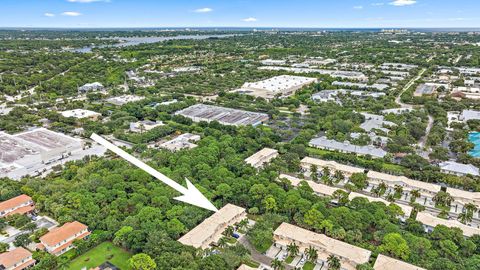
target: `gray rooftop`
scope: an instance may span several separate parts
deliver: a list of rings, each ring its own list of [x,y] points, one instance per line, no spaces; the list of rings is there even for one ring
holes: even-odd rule
[[[312,139],[309,143],[311,146],[324,149],[335,150],[343,152],[355,153],[361,155],[370,155],[373,157],[382,158],[388,153],[382,149],[371,146],[360,146],[354,145],[347,141],[343,142],[339,142],[334,140],[329,140],[325,136],[321,137]]]

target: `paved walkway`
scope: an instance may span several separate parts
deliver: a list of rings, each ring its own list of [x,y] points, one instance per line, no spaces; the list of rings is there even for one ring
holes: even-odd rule
[[[253,247],[249,241],[248,242],[247,236],[244,236],[240,237],[239,242],[249,250],[251,254],[251,258],[255,261],[269,266],[271,265],[272,258],[269,257],[259,252]],[[285,269],[288,270],[292,270],[295,268],[291,266],[284,263]]]

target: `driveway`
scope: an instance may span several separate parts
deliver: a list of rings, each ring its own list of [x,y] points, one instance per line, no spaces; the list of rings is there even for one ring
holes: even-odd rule
[[[248,240],[246,236],[243,236],[239,238],[239,243],[240,243],[249,250],[251,254],[251,258],[255,261],[265,265],[270,266],[271,264],[272,258],[269,257],[263,254],[262,254],[255,249]],[[286,270],[292,270],[295,268],[291,266],[284,264]]]

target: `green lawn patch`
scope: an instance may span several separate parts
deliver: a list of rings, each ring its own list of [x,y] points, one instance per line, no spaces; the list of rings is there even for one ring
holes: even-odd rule
[[[305,270],[313,270],[315,266],[316,265],[309,261],[305,263],[302,269]]]
[[[233,237],[227,237],[227,242],[230,244],[235,244],[237,241],[238,240]]]
[[[119,268],[123,270],[132,270],[128,263],[128,261],[132,255],[128,252],[114,245],[110,242],[103,242],[72,261],[71,262],[68,267],[69,270],[80,270],[85,267],[88,269],[96,267],[107,261],[111,262],[113,264]]]
[[[289,264],[294,260],[295,256],[288,256],[285,261],[288,265]]]
[[[254,245],[258,252],[259,251],[260,253],[264,253],[272,246],[273,242],[272,240],[270,240],[263,242],[260,246],[256,245]]]

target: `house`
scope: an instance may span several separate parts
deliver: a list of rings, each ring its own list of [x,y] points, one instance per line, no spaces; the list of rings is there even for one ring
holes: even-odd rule
[[[371,255],[371,251],[351,245],[347,243],[325,236],[327,235],[315,233],[297,226],[287,223],[282,223],[274,232],[274,245],[282,249],[286,249],[289,244],[294,243],[299,246],[300,252],[303,252],[310,247],[315,247],[318,251],[318,260],[326,262],[330,254],[339,258],[341,263],[342,269],[351,270],[355,270],[357,265],[367,263]]]
[[[15,214],[25,214],[33,212],[35,209],[35,205],[31,197],[27,195],[23,194],[18,196],[2,202],[0,202],[0,218],[2,218]]]
[[[57,256],[61,255],[74,247],[73,242],[76,240],[86,239],[90,234],[87,226],[77,221],[69,222],[60,227],[55,228],[40,238],[40,242],[37,246],[38,249],[44,250],[52,254]]]
[[[92,83],[88,83],[80,87],[78,87],[78,92],[82,94],[93,91],[99,91],[104,90],[104,86],[100,83],[99,82],[96,82]]]
[[[221,237],[222,239],[222,234],[228,226],[232,226],[242,220],[247,218],[246,211],[245,209],[231,204],[227,204],[217,212],[206,219],[200,224],[181,237],[178,241],[183,244],[197,248],[206,249],[212,244],[216,244]]]
[[[165,124],[161,121],[157,121],[143,120],[145,121],[131,122],[129,128],[131,132],[139,133],[141,132],[148,131],[160,126],[162,126]]]
[[[246,163],[257,169],[261,168],[262,167],[273,159],[279,156],[278,152],[279,151],[274,149],[268,148],[263,148],[263,149],[257,152],[251,156],[246,159],[245,160]]]
[[[466,225],[456,220],[449,220],[436,217],[428,213],[422,212],[418,212],[416,220],[422,223],[426,232],[429,233],[433,231],[436,226],[441,225],[451,228],[458,228],[462,230],[465,237],[470,237],[474,235],[480,235],[480,229],[475,227]]]
[[[34,265],[37,261],[32,258],[32,253],[22,247],[19,247],[9,251],[0,254],[0,270],[21,270],[26,269]]]
[[[380,254],[379,254],[375,262],[373,269],[376,270],[427,270],[425,269],[408,263]]]
[[[440,170],[444,173],[453,174],[458,176],[462,176],[469,175],[478,176],[480,175],[479,170],[480,169],[470,164],[463,164],[451,161],[447,161],[439,164]]]

